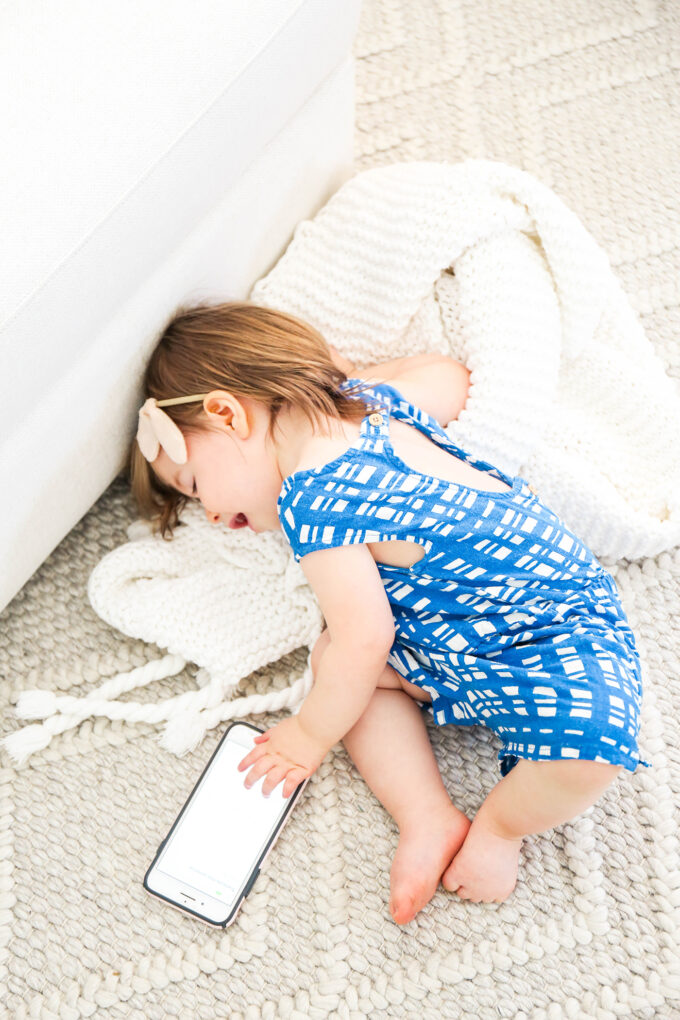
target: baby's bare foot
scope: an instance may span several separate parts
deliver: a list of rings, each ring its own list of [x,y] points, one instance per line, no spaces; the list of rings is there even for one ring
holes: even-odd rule
[[[517,879],[519,856],[522,839],[508,839],[493,833],[478,816],[474,820],[463,845],[443,875],[442,883],[446,889],[474,902],[502,902],[511,894],[515,887]]]
[[[452,803],[422,817],[415,818],[401,828],[399,842],[391,870],[390,912],[398,924],[407,924],[431,900],[438,886],[444,869],[462,845],[471,824],[468,818],[455,808]]]

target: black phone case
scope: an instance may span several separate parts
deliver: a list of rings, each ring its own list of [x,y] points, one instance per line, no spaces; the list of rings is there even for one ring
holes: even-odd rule
[[[217,922],[149,888],[148,878],[162,851],[179,822],[207,771],[233,726],[238,725],[245,725],[259,733],[265,732],[253,724],[237,720],[230,724],[203,770],[169,831],[158,847],[154,858],[146,872],[142,883],[145,890],[154,897],[170,904],[189,916],[196,917],[214,928],[226,928],[235,918],[243,902],[252,888],[260,872],[260,868],[289,817],[292,809],[308,781],[306,778],[290,796],[288,805],[271,837],[254,866],[249,876],[242,892],[232,911],[224,922]]]

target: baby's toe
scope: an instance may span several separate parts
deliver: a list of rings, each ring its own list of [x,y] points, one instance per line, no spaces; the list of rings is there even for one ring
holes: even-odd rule
[[[415,917],[416,913],[428,902],[432,895],[432,890],[426,888],[427,884],[419,875],[393,873],[391,880],[390,911],[395,922],[401,924],[407,923]]]
[[[458,874],[455,857],[454,859],[445,871],[442,877],[442,885],[447,891],[454,892],[458,891],[461,885],[461,880]]]

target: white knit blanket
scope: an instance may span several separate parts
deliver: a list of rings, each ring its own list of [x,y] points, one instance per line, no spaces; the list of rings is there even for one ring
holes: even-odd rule
[[[429,162],[400,163],[363,172],[348,181],[313,219],[300,224],[289,247],[272,271],[252,288],[251,300],[302,316],[360,368],[372,362],[429,350],[450,353],[471,369],[471,388],[465,410],[446,430],[458,445],[512,474],[521,474],[602,560],[647,558],[680,543],[680,393],[648,342],[602,249],[563,202],[530,174],[501,163],[473,159],[457,165]],[[21,760],[88,715],[166,723],[162,745],[180,755],[196,747],[207,730],[228,718],[299,706],[311,683],[310,667],[289,689],[261,696],[231,698],[238,681],[300,646],[312,647],[323,625],[320,609],[283,536],[209,525],[201,511],[190,505],[171,544],[137,526],[132,541],[108,554],[90,575],[89,598],[98,615],[126,634],[158,645],[169,653],[162,659],[113,678],[85,698],[59,697],[49,692],[24,692],[16,709],[23,718],[46,720],[11,735],[5,742],[14,759]],[[199,688],[159,704],[117,701],[119,695],[154,679],[178,673],[188,661],[199,665]]]

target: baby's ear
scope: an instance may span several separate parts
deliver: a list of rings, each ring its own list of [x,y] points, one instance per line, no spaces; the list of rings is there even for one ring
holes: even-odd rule
[[[231,400],[231,396],[227,391],[215,390],[205,395],[203,402],[203,408],[206,414],[211,415],[224,415],[226,410],[232,408]]]
[[[203,402],[203,409],[212,424],[220,427],[239,432],[248,426],[247,416],[243,405],[239,399],[227,391],[219,390],[213,390],[205,396]]]

